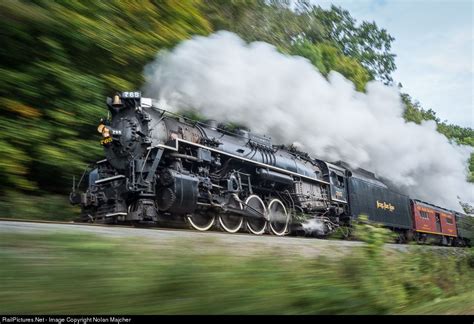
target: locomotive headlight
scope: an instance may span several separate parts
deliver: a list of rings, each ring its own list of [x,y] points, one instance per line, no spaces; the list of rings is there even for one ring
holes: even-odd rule
[[[110,137],[110,132],[109,128],[105,127],[104,128],[102,134],[103,137],[105,138]]]
[[[105,126],[104,124],[100,124],[97,129],[99,133],[101,133],[104,138],[109,137],[110,137],[110,129]]]

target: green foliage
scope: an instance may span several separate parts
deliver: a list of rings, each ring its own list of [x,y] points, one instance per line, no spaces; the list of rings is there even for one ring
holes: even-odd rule
[[[274,251],[263,251],[254,257],[242,256],[217,249],[196,249],[200,242],[171,244],[168,248],[156,246],[140,239],[106,239],[94,236],[69,233],[55,235],[2,234],[0,245],[0,286],[0,301],[3,313],[14,314],[246,314],[389,314],[405,312],[442,298],[472,294],[474,272],[465,253],[455,257],[434,252],[418,251],[392,254],[382,253],[377,255],[378,262],[364,250],[356,249],[343,259],[324,258],[312,259],[297,257],[290,259],[282,258]],[[469,299],[460,310],[464,311],[473,305]],[[438,310],[432,308],[430,313],[435,314]]]
[[[413,101],[413,99],[407,94],[402,93],[401,96],[402,100],[406,107],[404,114],[404,119],[407,121],[414,122],[417,124],[421,124],[422,121],[427,120],[439,121],[436,116],[434,111],[430,109],[426,110],[423,109],[418,101]]]
[[[274,45],[283,52],[301,55],[305,56],[314,63],[320,61],[314,57],[318,55],[316,49],[307,49],[307,44],[321,45],[327,60],[326,64],[315,64],[322,73],[328,74],[328,67],[340,72],[349,79],[355,81],[358,90],[363,90],[368,79],[377,78],[389,84],[392,79],[390,75],[395,69],[394,56],[390,51],[393,37],[389,35],[385,29],[379,29],[375,23],[363,22],[359,26],[349,12],[333,5],[330,10],[325,10],[306,1],[298,1],[294,3],[287,0],[237,0],[233,1],[221,0],[206,0],[206,14],[215,30],[225,29],[235,32],[248,41],[264,41]],[[299,46],[294,50],[295,43],[303,43],[303,47]],[[291,11],[290,4],[294,5]]]
[[[67,193],[73,175],[80,174],[86,165],[98,159],[102,153],[96,128],[99,118],[105,114],[105,97],[114,90],[133,89],[139,88],[143,82],[142,67],[152,60],[160,49],[170,47],[194,34],[207,34],[210,30],[209,24],[200,11],[201,1],[141,1],[136,3],[119,1],[91,2],[86,3],[63,1],[22,1],[10,0],[0,2],[0,24],[2,49],[0,53],[0,149],[3,153],[0,165],[0,194],[4,200],[10,197],[5,192],[12,189],[20,190],[26,193]],[[4,202],[1,210],[2,214],[11,213]],[[36,200],[32,195],[31,202]]]
[[[356,59],[346,56],[337,48],[327,43],[313,44],[306,41],[298,42],[291,47],[291,54],[301,56],[309,59],[314,66],[325,76],[331,71],[337,71],[353,82],[357,91],[364,91],[365,86],[370,79],[370,76],[368,72]]]
[[[474,214],[474,207],[468,204],[469,203],[460,202],[461,205],[463,209],[466,214]],[[472,217],[472,228],[474,234],[474,217]],[[473,159],[473,155],[471,155],[471,162]],[[473,241],[474,241],[474,236],[473,239],[472,237]],[[471,175],[472,177],[472,172]],[[472,180],[471,182],[473,182]]]
[[[375,22],[369,22],[365,21],[358,25],[356,20],[352,17],[348,11],[336,6],[332,5],[330,10],[327,11],[315,6],[311,8],[315,13],[315,17],[322,23],[327,33],[326,39],[337,44],[344,54],[358,60],[370,73],[372,78],[376,78],[388,84],[392,82],[391,74],[396,68],[394,60],[395,56],[391,51],[391,44],[395,39],[384,29],[379,29]]]
[[[367,252],[369,257],[374,258],[378,257],[383,247],[383,244],[389,242],[393,242],[395,238],[395,234],[391,231],[383,227],[379,224],[371,222],[370,223],[367,215],[360,215],[354,225],[353,236],[367,244]]]
[[[241,37],[248,42],[257,41],[264,41],[273,45],[285,51],[288,50],[294,40],[307,33],[318,34],[323,32],[322,27],[317,21],[308,21],[306,13],[297,12],[290,10],[290,1],[286,0],[273,0],[269,1],[263,0],[205,0],[205,13],[212,25],[214,30],[228,30],[236,33]]]
[[[46,200],[44,196],[31,194],[27,195],[14,191],[7,191],[0,202],[1,218],[28,219],[37,219],[53,221],[71,221],[78,217],[79,213],[78,209],[70,205],[66,195],[48,195]]]

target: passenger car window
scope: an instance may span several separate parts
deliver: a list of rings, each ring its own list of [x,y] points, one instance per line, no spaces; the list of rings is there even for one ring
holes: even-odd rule
[[[428,219],[429,219],[429,215],[428,212],[424,211],[420,211],[420,214],[421,218]]]

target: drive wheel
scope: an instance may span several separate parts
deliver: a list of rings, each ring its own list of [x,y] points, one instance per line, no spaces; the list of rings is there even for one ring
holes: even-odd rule
[[[241,228],[244,220],[243,216],[230,212],[228,213],[224,213],[219,215],[218,219],[220,228],[224,231],[230,233],[234,233],[238,232]],[[228,204],[229,207],[242,210],[243,206],[241,202],[236,199],[231,197]]]
[[[219,219],[219,224],[222,230],[229,233],[234,233],[238,232],[241,228],[243,224],[243,217],[238,215],[228,214],[224,214],[219,216],[218,221]]]
[[[256,195],[251,195],[246,199],[245,204],[245,210],[249,215],[247,218],[247,228],[249,232],[256,235],[260,235],[264,233],[266,226],[267,221],[266,220],[266,213],[267,213],[265,205],[261,199],[261,198]]]
[[[269,226],[271,233],[278,236],[282,236],[286,235],[290,219],[290,215],[288,214],[286,209],[283,203],[278,199],[274,199],[270,201],[268,206],[269,222]]]
[[[210,229],[213,225],[215,221],[215,216],[209,213],[192,213],[194,214],[187,215],[186,218],[187,221],[191,227],[192,228],[199,231],[206,231]]]

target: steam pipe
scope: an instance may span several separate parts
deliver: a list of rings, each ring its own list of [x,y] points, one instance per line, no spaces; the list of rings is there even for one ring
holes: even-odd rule
[[[181,158],[186,159],[192,161],[198,162],[199,160],[198,158],[193,156],[184,154],[176,153],[170,153],[169,155],[172,157],[177,158]]]

